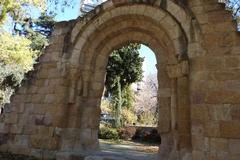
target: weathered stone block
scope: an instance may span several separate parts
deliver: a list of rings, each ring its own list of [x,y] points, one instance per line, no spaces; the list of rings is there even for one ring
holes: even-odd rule
[[[23,146],[19,146],[15,145],[17,146],[11,146],[11,152],[15,154],[28,155],[29,155],[31,150],[30,149],[30,148]]]
[[[57,98],[55,94],[47,94],[44,99],[44,103],[51,104],[53,103],[57,100],[58,96]]]
[[[23,126],[18,124],[13,124],[15,125],[10,125],[10,133],[15,134],[22,134],[23,132]]]
[[[231,116],[232,120],[240,121],[240,105],[238,104],[234,105],[232,105],[231,108]]]
[[[30,124],[26,125],[26,123],[23,129],[24,136],[25,135],[33,135],[37,134],[37,126],[33,125],[28,125]]]
[[[204,135],[208,137],[220,137],[220,125],[218,121],[207,121],[206,123],[205,121]]]
[[[27,135],[16,135],[14,139],[14,143],[15,142],[17,146],[28,147],[29,143],[29,136]]]
[[[228,68],[234,68],[232,69],[237,68],[239,68],[240,67],[239,63],[240,65],[239,61],[240,63],[240,61],[239,57],[229,57],[225,59],[225,67]]]
[[[192,142],[193,150],[204,151],[205,146],[204,143],[204,137],[202,136],[192,136]]]
[[[212,152],[217,152],[215,153],[220,152],[227,152],[228,150],[228,141],[227,139],[217,138],[211,138],[210,141],[210,147]]]
[[[207,154],[206,156],[205,152],[201,151],[195,151],[194,149],[193,154],[193,159],[196,160],[206,160],[207,158]]]
[[[231,121],[227,122],[220,122],[220,127],[221,137],[226,138],[240,138],[240,123],[236,121]]]
[[[223,103],[227,104],[231,104],[234,103],[232,104],[240,103],[240,92],[234,91],[228,91],[221,90],[219,91],[209,91],[207,94],[205,101],[206,103],[215,104],[225,104]]]
[[[191,115],[192,119],[195,119],[203,121],[203,122],[209,120],[209,113],[208,106],[196,105],[194,105],[191,109]]]
[[[8,124],[16,124],[18,121],[18,114],[14,113],[8,113],[10,114],[5,114],[5,123]]]
[[[229,142],[229,150],[231,154],[235,155],[240,154],[240,140],[238,139],[230,139]]]
[[[31,102],[34,103],[42,103],[44,99],[44,94],[33,94],[31,98]]]
[[[58,148],[59,142],[59,138],[55,137],[44,137],[40,135],[36,135],[34,136],[30,136],[30,146],[35,149],[40,149],[55,150]]]
[[[4,123],[0,123],[0,134],[9,133],[10,129],[10,125],[8,125]]]
[[[204,122],[202,122],[198,120],[194,120],[193,122],[192,120],[191,132],[193,136],[203,136],[204,134]]]
[[[5,133],[1,133],[0,136],[0,145],[2,145],[7,144],[10,139],[11,138],[9,134]]]
[[[222,105],[213,105],[209,106],[209,109],[210,119],[216,121],[230,121],[232,120],[231,111],[232,113],[231,106],[232,105],[224,104]]]
[[[76,140],[74,139],[63,139],[61,143],[61,151],[66,151],[64,152],[70,151],[71,152],[73,150],[74,146]]]
[[[240,158],[240,154],[235,154],[237,155],[229,155],[229,160],[239,160]]]

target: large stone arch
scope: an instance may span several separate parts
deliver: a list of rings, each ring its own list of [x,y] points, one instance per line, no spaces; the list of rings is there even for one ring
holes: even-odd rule
[[[162,160],[173,159],[191,159],[195,160],[216,159],[240,159],[240,151],[236,149],[240,144],[239,140],[240,130],[239,106],[240,102],[239,83],[239,47],[240,37],[230,20],[231,14],[224,10],[224,7],[215,0],[208,1],[200,0],[183,1],[171,0],[133,1],[121,1],[109,0],[82,18],[67,22],[62,22],[57,24],[51,41],[30,79],[14,95],[10,104],[5,107],[4,113],[1,117],[0,130],[0,150],[42,157],[43,156],[49,157],[58,155],[58,159],[68,158],[77,153],[98,148],[97,134],[100,110],[99,106],[104,84],[105,68],[109,54],[114,50],[130,42],[137,42],[147,44],[156,53],[159,85],[159,128],[162,138],[161,150],[158,158]]]
[[[88,93],[84,92],[83,95],[87,97],[87,99],[96,103],[92,103],[92,110],[96,110],[102,95],[104,85],[105,69],[109,55],[113,50],[122,45],[129,42],[140,42],[149,45],[156,53],[158,64],[159,78],[159,101],[163,103],[160,109],[162,111],[160,115],[161,121],[159,121],[160,126],[159,130],[163,133],[168,133],[164,135],[162,149],[166,153],[161,155],[162,159],[171,156],[169,152],[173,152],[172,156],[180,156],[178,151],[191,152],[190,121],[190,115],[186,118],[180,120],[179,126],[183,126],[186,128],[182,130],[182,134],[178,134],[176,131],[177,122],[173,122],[171,127],[171,116],[175,119],[177,119],[173,110],[172,116],[171,113],[171,107],[176,109],[178,104],[171,103],[175,97],[181,98],[185,98],[185,102],[189,100],[189,96],[182,97],[176,92],[183,92],[180,90],[177,91],[177,86],[173,86],[180,79],[188,74],[187,53],[188,39],[180,25],[171,15],[152,6],[146,6],[143,4],[138,4],[135,6],[126,6],[124,5],[117,8],[117,10],[108,10],[112,16],[109,20],[106,17],[104,22],[97,25],[94,22],[99,22],[106,13],[104,13],[95,19],[93,18],[94,27],[86,25],[83,32],[80,30],[76,37],[80,37],[79,39],[73,40],[73,49],[74,51],[70,61],[74,72],[79,63],[81,65],[78,70],[85,73],[82,84],[90,89],[83,89],[89,92]],[[89,116],[85,114],[89,118],[83,118],[86,120],[88,119],[89,123],[93,130],[98,130],[97,121],[99,119],[95,119],[96,123],[90,124],[93,122]],[[182,106],[185,110],[190,110],[189,104]],[[187,76],[184,83],[182,82],[184,86],[188,87]],[[149,13],[158,15],[157,18],[148,15]],[[93,143],[97,141],[97,136],[93,136]],[[170,130],[174,128],[176,135],[172,136],[173,132]],[[181,67],[186,67],[186,70],[182,72]],[[99,113],[97,113],[92,117],[99,117]],[[79,58],[75,58],[80,55],[80,62],[76,62]],[[170,78],[169,73],[174,84],[171,84]],[[89,127],[85,127],[86,132],[89,131]],[[88,144],[90,140],[85,137],[81,139],[87,139]],[[172,70],[167,73],[167,69]],[[78,77],[80,73],[76,73],[77,77]],[[168,102],[169,106],[165,106]],[[187,114],[183,112],[182,114]]]

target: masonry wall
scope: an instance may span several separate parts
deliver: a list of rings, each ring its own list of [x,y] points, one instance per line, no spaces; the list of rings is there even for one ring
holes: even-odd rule
[[[64,23],[58,25],[59,28],[55,28],[50,44],[45,50],[45,54],[39,58],[39,62],[35,67],[35,71],[29,74],[30,76],[29,80],[26,80],[11,98],[11,104],[6,105],[4,109],[4,113],[0,116],[1,120],[0,127],[0,151],[10,151],[14,153],[32,155],[39,157],[46,155],[54,156],[55,151],[59,149],[60,143],[60,129],[65,127],[67,123],[66,119],[67,115],[67,107],[62,106],[67,106],[68,96],[68,89],[69,83],[66,76],[67,74],[64,67],[64,62],[61,61],[60,57],[62,57],[65,41],[65,37],[71,24],[70,22]]]
[[[166,66],[158,70],[164,75],[170,75],[171,79],[159,76],[159,80],[163,79],[161,84],[168,85],[162,87],[164,94],[159,96],[159,106],[163,116],[159,117],[159,129],[162,133],[162,137],[167,145],[165,154],[173,154],[174,159],[213,160],[240,160],[240,154],[240,55],[240,35],[236,31],[236,26],[232,20],[231,13],[225,10],[225,6],[215,0],[163,1],[138,2],[153,7],[145,16],[141,21],[148,16],[153,14],[155,18],[163,18],[165,14],[154,15],[155,11],[156,7],[171,15],[164,19],[163,23],[158,22],[159,27],[170,29],[169,35],[160,37],[166,41],[169,36],[173,44],[171,50],[174,46],[178,55],[182,52],[188,53],[184,60],[189,63],[189,73],[174,77],[165,72]],[[5,107],[4,113],[0,118],[0,150],[29,155],[54,157],[58,151],[71,152],[77,152],[89,149],[97,149],[98,145],[97,138],[97,131],[99,119],[99,100],[104,82],[102,72],[106,58],[104,51],[109,51],[129,39],[139,41],[144,38],[157,49],[159,42],[144,32],[137,33],[130,30],[128,35],[113,39],[117,36],[113,29],[119,29],[121,26],[113,26],[113,22],[106,24],[110,29],[105,31],[112,40],[106,48],[98,48],[96,41],[100,46],[104,42],[108,42],[102,34],[96,38],[96,33],[89,35],[103,20],[102,15],[106,18],[122,15],[123,11],[115,9],[121,6],[129,6],[122,10],[127,12],[134,2],[130,1],[109,1],[84,18],[68,22],[58,23],[56,27],[50,44],[46,49],[45,53],[40,59],[35,72],[31,74],[31,78],[20,88],[12,98],[11,103]],[[130,24],[122,24],[136,29],[137,23],[133,17]],[[159,28],[149,27],[149,31],[157,31],[156,35],[165,35],[165,33],[160,33]],[[142,5],[141,9],[136,7],[131,11],[137,14],[145,9]],[[173,55],[173,67],[180,65],[175,63],[175,58],[183,58]],[[179,28],[181,28],[181,33],[185,33],[187,40],[180,34]],[[182,150],[186,150],[192,154],[184,155]],[[99,22],[90,20],[99,16]],[[171,16],[177,21],[175,25],[171,20]],[[169,155],[165,155],[161,159],[168,159]],[[183,68],[176,67],[178,71],[182,72]],[[114,15],[109,14],[109,10],[113,10]],[[95,55],[95,51],[102,54],[99,56]],[[73,39],[77,39],[76,44],[72,43]],[[175,110],[176,116],[170,114]],[[123,15],[122,20],[128,15]],[[141,31],[148,26],[143,26]]]
[[[236,32],[236,23],[231,20],[232,17],[230,12],[226,11],[223,4],[218,4],[215,0],[207,1],[194,1],[189,1],[189,5],[201,27],[201,32],[203,36],[202,44],[203,48],[199,53],[199,54],[191,58],[191,70],[190,79],[191,87],[190,86],[191,97],[192,136],[193,158],[195,160],[215,159],[220,160],[235,160],[240,159],[240,111],[240,89],[239,77],[240,69],[240,34]]]

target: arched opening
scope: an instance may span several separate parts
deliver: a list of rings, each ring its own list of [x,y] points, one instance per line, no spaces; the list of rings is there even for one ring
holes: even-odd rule
[[[101,108],[101,114],[99,130],[100,149],[102,154],[106,156],[114,156],[123,158],[140,159],[154,159],[157,155],[161,139],[157,128],[158,120],[158,113],[157,94],[158,87],[156,63],[155,53],[145,45],[136,43],[130,43],[112,52],[109,57],[106,69],[105,87],[102,99]]]
[[[81,98],[80,106],[88,106],[81,108],[80,119],[81,127],[80,125],[81,134],[79,140],[82,150],[89,150],[99,148],[98,137],[98,133],[101,110],[100,109],[101,98],[103,93],[105,81],[106,67],[108,62],[108,58],[112,51],[121,47],[129,43],[140,43],[150,47],[155,52],[157,63],[158,77],[158,107],[159,111],[158,126],[158,130],[162,138],[160,157],[165,158],[170,158],[176,155],[181,157],[191,152],[190,119],[188,87],[188,62],[187,49],[188,39],[179,24],[168,14],[161,10],[139,4],[132,8],[139,7],[144,7],[146,11],[152,9],[159,16],[153,17],[146,12],[137,13],[127,13],[131,10],[122,6],[119,7],[110,14],[112,15],[116,14],[114,18],[110,16],[102,21],[101,16],[108,16],[108,13],[104,13],[94,21],[95,26],[86,26],[83,31],[78,31],[81,34],[73,34],[74,48],[70,60],[70,65],[75,66],[70,72],[70,75],[74,77],[78,82],[80,87],[78,93]],[[116,13],[121,9],[127,9],[127,12]],[[73,29],[73,33],[78,30]],[[71,83],[76,85],[76,82]]]
[[[87,151],[95,151],[99,148],[98,133],[101,110],[100,105],[105,82],[106,66],[111,52],[130,42],[147,44],[156,54],[158,74],[158,103],[159,112],[158,123],[158,130],[161,135],[161,148],[158,159],[165,160],[207,159],[211,158],[215,159],[228,157],[233,158],[239,157],[238,153],[228,149],[238,145],[239,134],[231,131],[239,130],[239,126],[237,114],[222,116],[230,107],[229,113],[236,113],[239,102],[238,79],[235,75],[239,68],[238,62],[239,39],[232,24],[226,20],[231,14],[223,11],[223,6],[211,1],[178,1],[174,0],[128,1],[109,0],[81,18],[68,22],[57,23],[50,46],[46,47],[46,53],[40,58],[40,62],[36,72],[28,83],[23,85],[17,92],[9,106],[5,108],[4,114],[1,118],[0,141],[0,150],[43,157],[54,157],[57,153],[58,159],[83,159],[82,152]],[[219,148],[219,144],[226,146]]]

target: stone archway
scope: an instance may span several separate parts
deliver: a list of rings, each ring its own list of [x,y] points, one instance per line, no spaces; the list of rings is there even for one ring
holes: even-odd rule
[[[216,1],[201,1],[197,0],[185,1],[166,0],[140,1],[121,1],[109,0],[82,18],[68,22],[57,23],[50,45],[47,48],[30,80],[20,88],[12,99],[11,104],[6,107],[5,112],[1,118],[0,129],[0,150],[30,155],[51,157],[57,154],[59,159],[66,157],[70,159],[73,154],[85,151],[94,150],[98,148],[97,136],[100,111],[99,107],[104,85],[105,69],[107,62],[108,56],[113,50],[130,42],[138,42],[148,45],[156,54],[157,62],[159,89],[158,94],[160,115],[158,128],[162,138],[161,151],[158,156],[160,160],[177,159],[181,160],[190,159],[194,160],[211,158],[220,159],[225,156],[239,158],[239,151],[229,149],[238,145],[240,129],[237,104],[239,104],[240,94],[237,89],[239,79],[234,75],[239,72],[238,60],[239,44],[240,40],[230,19],[230,14]],[[225,111],[230,114],[224,116]]]
[[[87,137],[83,137],[79,139],[86,139],[86,143],[88,147],[91,141],[93,146],[96,145],[98,125],[99,124],[98,119],[92,119],[88,116],[99,117],[99,112],[95,112],[99,107],[99,103],[101,99],[104,85],[105,70],[109,54],[118,47],[129,42],[139,42],[149,45],[156,53],[157,61],[158,61],[160,114],[159,130],[163,135],[163,143],[161,147],[165,155],[161,155],[167,158],[172,152],[174,156],[178,154],[174,153],[183,150],[189,153],[191,152],[190,123],[189,95],[183,96],[180,93],[185,93],[188,88],[184,88],[184,92],[176,88],[180,85],[178,78],[186,76],[186,82],[183,82],[183,86],[188,87],[187,77],[188,71],[187,54],[186,56],[187,39],[186,35],[181,31],[181,27],[174,21],[172,17],[168,16],[165,12],[157,10],[153,7],[140,4],[135,5],[137,6],[119,6],[117,10],[125,10],[119,16],[117,11],[113,11],[112,15],[117,14],[98,26],[95,26],[97,30],[85,28],[86,32],[90,30],[87,37],[84,37],[92,43],[84,42],[82,34],[78,35],[80,39],[76,38],[75,46],[73,48],[74,51],[72,56],[74,59],[72,64],[75,68],[73,68],[74,77],[81,77],[81,73],[85,73],[83,82],[83,86],[88,86],[82,94],[87,98],[86,103],[89,108],[85,110],[92,110],[83,115],[84,123],[89,124],[86,126],[81,128],[82,132],[86,132]],[[177,119],[177,110],[173,111],[181,101],[176,100],[185,98],[184,104],[180,104],[185,111],[185,119]],[[165,27],[160,24],[166,25],[168,21],[171,25],[170,32],[175,31],[170,38]],[[79,53],[83,53],[80,56],[81,65],[78,70],[82,72],[74,73],[78,66],[79,62],[74,62]],[[177,125],[186,127],[184,128],[180,137],[180,131],[173,133],[172,129],[177,130]],[[154,12],[158,14],[157,21],[145,13],[150,12],[150,16]],[[130,12],[135,8],[142,8],[142,10],[138,10],[134,13]],[[104,14],[93,21],[101,21],[101,19]],[[89,138],[90,132],[96,134],[91,138],[90,136]],[[172,118],[177,120],[175,122],[171,121]],[[88,105],[90,100],[92,107]],[[170,77],[174,84],[171,84]],[[176,86],[171,86],[176,84]]]

